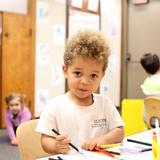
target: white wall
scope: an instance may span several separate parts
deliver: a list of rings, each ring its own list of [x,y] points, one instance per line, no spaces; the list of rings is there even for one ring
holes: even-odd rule
[[[36,25],[37,23],[36,32],[36,64],[35,95],[35,113],[38,117],[45,106],[46,108],[49,104],[49,101],[56,96],[65,93],[65,80],[61,71],[61,67],[63,63],[63,56],[65,48],[66,22],[66,0],[60,0],[62,1],[54,0],[37,0],[37,16]],[[106,75],[102,81],[100,88],[100,92],[108,95],[113,101],[116,106],[120,106],[120,66],[121,44],[121,1],[117,0],[108,1],[104,0],[101,0],[101,29],[102,31],[109,41],[110,45],[111,53],[109,64]]]
[[[121,74],[120,76],[121,66],[121,12],[121,2],[122,4],[121,0],[101,0],[101,29],[102,31],[109,41],[110,49],[111,53],[109,61],[109,64],[107,69],[106,74],[103,80],[102,79],[101,88],[100,86],[101,93],[108,94],[116,106],[120,106],[120,82]]]
[[[63,60],[63,56],[65,47],[66,31],[66,1],[50,0],[37,0],[37,4],[36,33],[36,60],[35,83],[35,116],[39,116],[44,107],[48,107],[49,103],[53,98],[54,97],[64,93],[65,91],[65,80],[63,76],[62,70]]]
[[[25,0],[0,0],[0,11],[3,11],[12,12],[26,14],[27,12],[27,7],[28,9],[27,2],[29,1]]]

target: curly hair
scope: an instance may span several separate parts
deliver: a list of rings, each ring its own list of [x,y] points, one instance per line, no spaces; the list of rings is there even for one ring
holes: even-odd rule
[[[140,62],[143,67],[146,71],[148,73],[153,75],[154,74],[159,70],[160,66],[160,60],[158,56],[158,55],[150,53],[147,53],[145,54],[141,57]]]
[[[66,49],[64,56],[64,63],[66,66],[70,66],[71,65],[74,58],[78,56],[80,56],[84,58],[88,58],[88,57],[96,59],[96,60],[104,63],[103,71],[105,71],[106,68],[108,63],[109,51],[109,47],[107,42],[103,35],[100,32],[92,30],[80,30],[79,32],[69,39],[69,40],[67,44]]]

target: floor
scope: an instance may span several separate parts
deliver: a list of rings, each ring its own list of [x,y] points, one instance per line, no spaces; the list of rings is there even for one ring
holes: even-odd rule
[[[18,147],[10,145],[10,141],[7,134],[6,129],[0,129],[0,160],[19,160],[20,158],[19,159],[19,154]]]

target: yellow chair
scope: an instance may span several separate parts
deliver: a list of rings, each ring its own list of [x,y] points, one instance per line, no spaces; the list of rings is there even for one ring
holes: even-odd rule
[[[143,100],[139,99],[124,99],[122,102],[122,118],[125,124],[125,136],[126,136],[140,132],[141,132],[145,130],[146,130],[146,125],[143,120],[143,112],[142,114],[143,106]]]
[[[156,117],[159,121],[160,123],[160,97],[152,96],[144,98],[144,104],[146,115],[146,119],[147,127],[150,129],[154,126]]]
[[[40,133],[35,132],[35,128],[37,124],[38,120],[39,119],[35,119],[28,121],[21,124],[17,129],[16,136],[17,134],[18,145],[20,157],[21,160],[34,160],[38,157],[49,155],[45,152],[44,152],[41,146],[40,140],[41,136]]]

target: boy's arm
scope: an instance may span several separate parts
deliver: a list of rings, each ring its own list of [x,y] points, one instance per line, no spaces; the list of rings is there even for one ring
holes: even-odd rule
[[[44,151],[50,154],[66,153],[67,153],[70,149],[69,145],[70,141],[68,138],[68,136],[59,135],[55,137],[47,136],[49,135],[42,134],[41,137],[41,144]]]
[[[102,135],[102,136],[91,139],[85,142],[82,146],[83,149],[89,150],[93,150],[95,146],[101,147],[99,146],[106,144],[118,143],[122,141],[124,137],[124,127],[122,126],[118,126],[120,127],[117,127],[111,130],[106,134]]]
[[[103,136],[99,138],[105,139],[104,140],[103,144],[105,141],[106,144],[117,143],[121,142],[123,140],[124,136],[124,127],[123,126],[119,126],[119,127],[112,129],[111,131],[104,135],[101,135]]]

